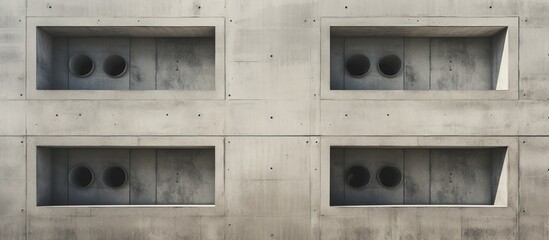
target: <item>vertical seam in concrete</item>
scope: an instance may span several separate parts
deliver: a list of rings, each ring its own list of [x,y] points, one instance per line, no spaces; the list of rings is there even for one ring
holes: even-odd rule
[[[66,76],[66,89],[69,89],[69,78],[70,78],[69,74],[69,70],[67,67]],[[69,39],[67,36],[66,40],[67,44],[66,45],[66,53],[67,53],[66,57],[69,58]],[[69,61],[70,61],[70,59],[66,59]]]
[[[132,42],[132,38],[128,38],[128,67],[127,65],[128,69],[127,71],[128,75],[129,82],[128,80],[128,90],[132,90],[131,85],[132,79],[131,68],[132,64],[131,57]]]
[[[28,208],[29,210],[28,191],[28,165],[27,161],[28,157],[27,148],[27,136],[28,132],[27,128],[28,118],[27,104],[25,104],[25,129],[23,139],[24,154],[25,178],[25,201],[24,205],[25,211],[25,224],[24,228],[25,234],[24,233],[25,239],[28,239],[29,219]],[[23,30],[25,35],[24,40],[25,38],[25,49],[24,54],[25,64],[24,68],[25,70],[25,74],[23,87],[24,97],[23,99],[26,103],[27,95],[27,76],[28,78],[27,69],[27,60],[28,62],[27,53],[28,49],[27,48],[28,41],[27,28],[28,18],[27,20],[28,12],[28,0],[25,0],[25,20]]]
[[[158,38],[155,38],[155,86],[154,90],[158,90],[157,85],[158,66]]]
[[[432,68],[431,64],[432,58],[432,38],[428,38],[429,42],[429,73],[429,80],[428,85],[429,83],[429,89],[427,90],[432,90],[431,82]],[[430,150],[429,152],[429,157],[430,155]]]
[[[402,172],[403,180],[402,178],[403,186],[403,200],[402,204],[406,204],[406,182],[405,161],[406,163],[405,159],[406,153],[405,155],[406,149],[403,149],[402,152]]]
[[[431,195],[432,195],[431,193],[432,173],[431,175],[432,162],[432,150],[429,150],[429,204],[432,204]]]
[[[127,168],[128,174],[128,189],[129,187],[128,196],[128,204],[130,205],[132,204],[131,197],[131,189],[132,191],[131,184],[131,161],[132,149],[128,149],[128,170]]]
[[[520,179],[521,175],[520,172],[520,164],[521,158],[520,160],[521,144],[521,137],[518,137],[517,145],[517,173],[517,190],[516,195],[517,200],[516,219],[516,233],[519,239],[521,238],[520,229],[521,208],[520,199],[521,180]],[[507,150],[507,178],[509,179],[509,173],[511,168],[510,166],[511,164],[509,160],[509,147]],[[509,196],[509,192],[508,190],[507,197],[507,203],[508,205],[510,201]],[[509,181],[508,181],[507,185],[509,185]],[[520,93],[519,96],[520,98]]]
[[[347,202],[346,197],[346,187],[347,187],[345,179],[346,164],[347,163],[346,158],[346,154],[347,150],[345,147],[342,152],[343,152],[343,185],[343,200],[345,204]],[[330,150],[331,152],[331,149]]]
[[[158,196],[157,198],[158,192],[158,151],[160,150],[156,149],[155,150],[155,187],[155,204],[158,204]]]
[[[519,240],[521,237],[520,231],[521,213],[521,196],[520,192],[521,188],[521,172],[520,165],[521,157],[520,159],[521,145],[521,139],[522,138],[518,137],[517,146],[517,179],[516,197],[517,201],[516,212],[516,233]],[[518,96],[517,103],[518,101],[519,110],[517,113],[517,122],[520,123],[521,114],[520,113],[520,108],[521,90],[520,85],[521,81],[520,66],[520,33],[521,29],[520,24],[520,15],[517,18],[517,37],[516,35],[517,43],[517,61],[516,65],[517,69],[517,89],[516,91]],[[509,165],[511,164],[508,159],[508,174],[507,178],[509,178],[509,173],[510,169]],[[509,42],[509,29],[508,29],[506,42]],[[507,204],[509,204],[509,193],[507,193]],[[517,130],[517,135],[520,136],[520,130]],[[510,85],[510,82],[508,82],[508,89]],[[506,184],[509,185],[509,182]]]
[[[347,43],[347,39],[345,36],[343,39],[343,46],[342,44],[343,50],[343,59],[342,64],[343,74],[343,84],[342,89],[345,90],[346,90],[346,86],[345,82],[346,78],[345,70],[346,51],[345,51]],[[330,41],[330,45],[332,44]],[[331,29],[329,30],[331,31]],[[331,34],[331,32],[329,33]]]
[[[407,38],[403,37],[402,40],[403,47],[402,48],[402,54],[403,56],[402,61],[403,73],[402,84],[403,90],[407,90],[405,85],[406,81],[407,72],[406,71],[406,52],[405,48],[406,48],[405,40]],[[403,156],[404,158],[404,155]]]
[[[227,58],[228,60],[227,53],[227,31],[228,25],[226,21],[226,18],[224,16],[223,21],[223,44],[223,71],[224,69],[222,80],[223,78],[223,99],[226,100],[227,98],[228,85],[227,68]],[[216,31],[217,25],[214,29],[214,44],[217,42],[217,29]],[[216,49],[214,45],[214,63],[215,65],[215,57],[219,55],[215,53]],[[217,78],[214,73],[214,88],[218,87],[215,83],[215,79]],[[226,0],[225,2],[225,8],[226,6]],[[218,88],[214,90],[218,91]]]
[[[69,58],[68,60],[70,61],[70,54],[71,38],[69,37],[67,37],[67,58]],[[66,86],[67,85],[66,89],[69,90],[70,88],[70,81],[71,77],[70,79],[69,69],[67,69],[67,82]]]

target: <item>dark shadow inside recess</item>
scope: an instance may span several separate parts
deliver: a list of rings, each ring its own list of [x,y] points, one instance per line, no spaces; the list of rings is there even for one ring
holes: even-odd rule
[[[367,27],[332,26],[330,38],[330,90],[508,90],[508,66],[502,65],[507,57],[505,50],[507,38],[507,27]],[[364,66],[373,65],[369,71],[364,71]],[[364,56],[360,62],[356,56]]]
[[[215,27],[203,27],[37,27],[37,62],[36,85],[38,90],[215,90]]]
[[[181,148],[73,148],[48,147],[37,147],[37,206],[88,205],[215,205],[215,152],[213,147]]]
[[[330,206],[360,205],[496,205],[496,195],[506,195],[506,186],[500,182],[502,176],[506,177],[503,171],[507,148],[503,147],[465,148],[408,148],[330,147]]]

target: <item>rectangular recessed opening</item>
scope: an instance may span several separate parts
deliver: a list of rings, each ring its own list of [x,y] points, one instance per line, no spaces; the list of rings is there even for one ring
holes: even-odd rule
[[[174,148],[83,148],[37,147],[37,174],[36,178],[37,186],[37,206],[101,205],[215,205],[215,147]]]
[[[446,26],[442,27],[432,26],[330,26],[330,90],[453,90],[458,91],[469,90],[478,91],[501,90],[509,90],[508,49],[508,35],[507,27],[497,26],[492,27],[470,26]]]
[[[505,206],[507,202],[507,164],[506,159],[507,147],[457,148],[405,148],[343,147],[330,147],[330,206],[390,205],[489,205]]]
[[[123,27],[105,26],[101,27],[43,26],[36,29],[36,90],[168,90],[211,91],[216,90],[215,69],[216,55],[215,26],[207,26],[163,27],[159,26],[141,27]]]

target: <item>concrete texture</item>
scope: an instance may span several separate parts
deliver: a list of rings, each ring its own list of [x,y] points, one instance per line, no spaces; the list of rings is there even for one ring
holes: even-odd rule
[[[549,152],[549,91],[548,44],[549,4],[544,0],[457,1],[291,0],[267,1],[243,0],[159,1],[0,0],[0,133],[0,239],[545,239],[549,237],[546,191],[541,191],[549,186],[546,156]],[[422,92],[393,90],[390,94],[384,91],[341,93],[329,91],[329,63],[323,55],[326,43],[322,24],[330,19],[353,23],[396,24],[411,21],[416,25],[496,25],[500,18],[510,19],[512,32],[509,46],[508,91],[444,91]],[[38,25],[137,26],[198,25],[204,21],[216,26],[215,91],[184,93],[177,91],[36,91],[36,38],[31,28]],[[506,203],[501,207],[376,207],[329,208],[326,185],[329,168],[324,168],[330,144],[377,146],[509,147]],[[216,206],[207,208],[167,207],[36,207],[36,145],[141,147],[216,146],[216,200]]]

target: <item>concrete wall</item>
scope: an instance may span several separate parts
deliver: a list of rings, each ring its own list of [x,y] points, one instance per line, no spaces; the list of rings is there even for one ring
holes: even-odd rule
[[[549,211],[547,207],[549,180],[549,162],[545,159],[549,151],[549,44],[549,4],[546,0],[454,1],[426,0],[415,1],[393,0],[384,1],[364,0],[331,1],[327,0],[223,0],[167,1],[0,0],[0,153],[0,239],[544,239],[549,238]],[[413,99],[370,100],[321,100],[321,38],[320,23],[324,17],[431,17],[517,17],[519,28],[519,87],[503,98],[487,100],[418,96]],[[66,99],[28,98],[27,93],[27,20],[38,16],[49,17],[92,17],[97,24],[108,24],[110,18],[146,19],[170,17],[223,18],[225,25],[225,69],[224,96],[215,100],[150,99],[145,100],[92,98],[77,100]],[[74,136],[78,139],[101,137],[98,144],[116,144],[112,136],[151,136],[161,144],[169,144],[161,139],[167,136],[208,136],[225,138],[224,201],[221,214],[202,214],[201,210],[180,208],[49,208],[36,211],[36,202],[29,201],[28,185],[37,179],[27,174],[28,144],[31,137],[51,136],[58,137]],[[517,167],[509,166],[510,189],[507,208],[372,208],[321,212],[321,143],[326,137],[348,135],[361,137],[384,136],[378,144],[395,140],[422,142],[421,136],[434,136],[433,142],[444,140],[454,144],[482,145],[485,137],[511,139],[517,143]]]

